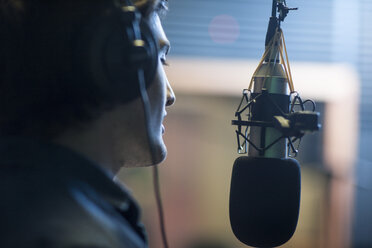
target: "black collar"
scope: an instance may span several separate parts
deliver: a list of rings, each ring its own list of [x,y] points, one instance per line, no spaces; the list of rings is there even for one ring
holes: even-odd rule
[[[28,167],[42,170],[60,177],[63,175],[67,180],[72,179],[84,181],[98,193],[107,201],[119,210],[126,211],[129,207],[131,197],[125,188],[112,180],[114,176],[108,171],[89,159],[65,147],[51,143],[37,141],[30,139],[15,137],[9,138],[0,138],[0,168],[3,166],[13,166],[18,165],[24,167]]]

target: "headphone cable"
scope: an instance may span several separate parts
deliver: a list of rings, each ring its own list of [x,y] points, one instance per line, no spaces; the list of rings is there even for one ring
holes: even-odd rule
[[[162,239],[164,247],[165,248],[169,248],[167,239],[165,227],[164,214],[163,209],[161,196],[160,185],[159,174],[158,165],[155,165],[153,168],[153,177],[154,189],[156,200],[158,212],[159,219],[161,232]]]
[[[159,175],[157,163],[156,158],[156,153],[153,136],[151,130],[149,122],[150,120],[150,103],[146,88],[143,68],[138,68],[137,72],[138,76],[139,85],[140,93],[144,109],[144,114],[146,129],[148,136],[148,143],[151,155],[152,162],[153,166],[153,177],[154,191],[157,205],[161,235],[164,248],[169,248],[166,233],[165,225],[163,208],[162,203],[160,189]]]

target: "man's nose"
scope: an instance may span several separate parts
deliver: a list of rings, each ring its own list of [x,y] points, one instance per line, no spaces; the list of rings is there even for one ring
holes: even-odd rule
[[[169,83],[167,85],[167,93],[166,106],[170,106],[174,104],[176,100],[176,98],[174,92]]]

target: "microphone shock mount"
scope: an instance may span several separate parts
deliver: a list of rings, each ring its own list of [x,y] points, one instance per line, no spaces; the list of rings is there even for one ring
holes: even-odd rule
[[[247,154],[249,145],[262,155],[266,151],[283,139],[287,139],[288,152],[287,156],[292,157],[297,155],[301,139],[306,133],[319,130],[320,126],[318,120],[319,113],[315,111],[316,106],[314,101],[310,100],[302,100],[298,92],[294,92],[289,95],[271,94],[265,89],[260,93],[253,93],[249,90],[245,89],[238,108],[235,113],[236,120],[232,120],[232,125],[237,126],[236,133],[239,154]],[[255,143],[250,139],[250,127],[261,127],[262,131],[268,128],[274,128],[282,134],[270,143],[263,146]]]

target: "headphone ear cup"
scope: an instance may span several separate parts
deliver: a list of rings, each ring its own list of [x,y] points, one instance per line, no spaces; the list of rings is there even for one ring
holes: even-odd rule
[[[101,90],[103,95],[107,96],[113,101],[124,103],[135,99],[140,96],[140,91],[138,77],[138,70],[143,68],[145,77],[146,89],[150,86],[155,79],[158,63],[158,43],[148,22],[142,18],[138,21],[134,22],[129,13],[125,12],[118,7],[112,6],[110,10],[105,12],[102,16],[96,16],[92,22],[86,25],[78,35],[78,39],[74,55],[74,66],[77,73],[82,79],[91,81],[97,85]],[[141,33],[141,39],[145,44],[137,48],[134,44],[134,33],[139,29]]]
[[[143,68],[144,72],[146,85],[147,89],[155,79],[158,63],[158,46],[157,41],[154,36],[151,29],[145,20],[141,20],[140,26],[141,34],[141,39],[144,41],[145,45],[140,47],[135,47],[131,38],[127,37],[123,37],[125,32],[114,31],[112,35],[107,41],[107,45],[105,46],[104,59],[105,73],[114,87],[112,87],[113,91],[112,94],[118,98],[122,102],[127,102],[136,98],[140,95],[140,91],[138,79],[138,70]]]

